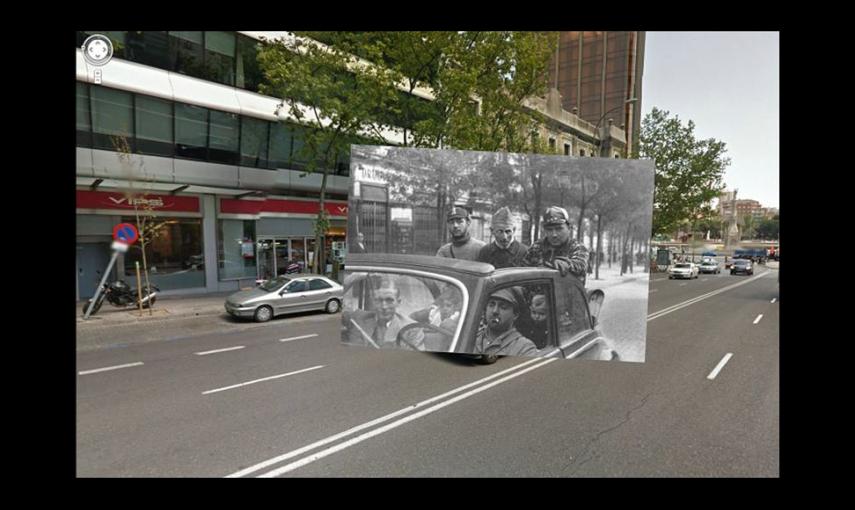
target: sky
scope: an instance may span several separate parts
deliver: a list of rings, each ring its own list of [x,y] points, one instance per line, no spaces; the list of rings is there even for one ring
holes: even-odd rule
[[[755,199],[765,207],[779,207],[779,35],[775,32],[647,32],[642,87],[642,109],[644,116],[656,107],[679,117],[684,124],[691,120],[695,122],[695,136],[700,139],[713,138],[725,142],[731,164],[725,169],[724,180],[727,190],[739,189],[737,199]]]

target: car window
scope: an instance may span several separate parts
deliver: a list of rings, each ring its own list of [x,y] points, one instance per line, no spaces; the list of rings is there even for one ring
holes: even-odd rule
[[[312,279],[309,283],[309,290],[319,290],[331,288],[332,286],[328,283],[323,280],[319,279]]]
[[[582,288],[569,284],[563,287],[563,291],[565,298],[565,302],[562,306],[563,310],[559,310],[558,323],[558,329],[560,340],[565,341],[579,333],[590,328],[590,317],[588,312],[587,301]]]
[[[282,287],[286,283],[291,280],[289,278],[282,276],[268,280],[260,285],[260,288],[266,291],[271,292],[275,291]]]
[[[392,305],[399,323],[409,324],[414,323],[421,324],[420,333],[424,342],[424,350],[442,352],[451,350],[457,343],[459,327],[468,303],[458,284],[438,278],[387,272],[347,272],[344,282],[343,309],[346,329],[351,326],[351,321],[359,323],[361,318],[378,315],[382,306]],[[388,289],[392,289],[392,302],[384,305],[381,301],[390,297]]]
[[[290,293],[303,292],[308,290],[308,286],[307,282],[303,280],[293,281],[285,288]]]

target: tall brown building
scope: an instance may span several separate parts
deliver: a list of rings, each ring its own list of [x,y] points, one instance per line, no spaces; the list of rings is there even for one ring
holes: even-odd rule
[[[645,40],[645,32],[633,31],[560,31],[560,42],[550,70],[550,86],[558,89],[562,97],[563,108],[594,124],[606,125],[608,119],[612,118],[616,127],[621,127],[627,132],[627,146],[630,152],[636,145],[641,122],[642,80]],[[625,101],[634,97],[638,100],[625,105]]]

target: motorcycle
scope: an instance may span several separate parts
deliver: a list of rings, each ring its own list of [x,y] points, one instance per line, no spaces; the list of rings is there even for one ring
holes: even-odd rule
[[[118,280],[111,283],[105,283],[97,301],[92,308],[90,315],[95,314],[101,307],[105,300],[114,306],[129,308],[138,308],[141,301],[144,309],[154,305],[159,288],[153,285],[148,288],[143,288],[141,292],[142,298],[140,302],[138,291],[131,287],[123,280]],[[83,313],[85,314],[93,299],[89,299],[83,306]]]

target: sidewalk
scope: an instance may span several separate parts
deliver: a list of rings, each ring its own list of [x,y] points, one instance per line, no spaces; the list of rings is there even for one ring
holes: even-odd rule
[[[224,305],[226,298],[235,291],[185,296],[159,296],[151,309],[143,309],[142,314],[139,309],[116,308],[105,301],[98,313],[91,315],[87,320],[83,320],[83,300],[76,303],[78,331],[81,328],[110,326],[122,324],[158,322],[178,318],[213,316],[226,314]]]
[[[586,284],[586,288],[593,289],[604,289],[645,278],[651,277],[651,273],[645,273],[643,266],[636,265],[633,272],[627,271],[622,277],[620,274],[620,263],[613,263],[610,269],[606,263],[601,265],[599,271],[599,279],[595,280],[596,270],[587,276]]]

